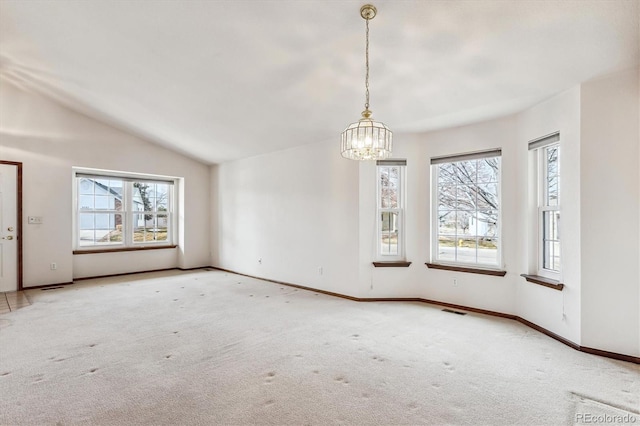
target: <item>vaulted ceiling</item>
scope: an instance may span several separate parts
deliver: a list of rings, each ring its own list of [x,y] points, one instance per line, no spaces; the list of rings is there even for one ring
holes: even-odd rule
[[[364,21],[358,13],[363,1],[338,0],[84,1],[27,1],[1,0],[0,5],[0,74],[7,80],[26,89],[38,91],[78,111],[143,136],[155,142],[208,163],[217,163],[300,145],[334,139],[338,150],[339,135],[346,125],[360,117],[364,101]],[[375,118],[385,122],[396,134],[395,143],[402,143],[401,132],[419,132],[474,122],[517,112],[577,83],[639,64],[639,0],[570,1],[540,0],[478,0],[462,1],[374,0],[379,15],[371,22],[371,107]]]

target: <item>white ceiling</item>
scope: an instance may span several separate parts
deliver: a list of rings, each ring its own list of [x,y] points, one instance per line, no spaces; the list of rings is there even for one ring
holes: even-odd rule
[[[334,138],[338,149],[340,131],[360,117],[364,101],[364,21],[358,14],[363,1],[337,0],[137,1],[26,1],[0,0],[0,73],[15,84],[47,94],[76,110],[144,136],[156,142],[211,164]],[[580,82],[639,63],[639,0],[566,1],[524,0],[414,1],[374,0],[379,15],[371,22],[371,110],[396,133],[395,144],[402,143],[401,133],[424,131],[478,121],[516,112]]]

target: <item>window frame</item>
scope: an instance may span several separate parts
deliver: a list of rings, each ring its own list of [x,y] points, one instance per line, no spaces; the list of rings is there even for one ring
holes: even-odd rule
[[[537,209],[536,208],[537,228],[536,236],[537,254],[537,275],[543,277],[557,280],[561,278],[562,264],[562,246],[560,233],[561,227],[561,171],[560,167],[561,153],[561,145],[558,137],[547,143],[539,145],[534,148],[536,163],[536,167]],[[546,254],[545,245],[546,241],[545,216],[546,212],[554,212],[557,216],[557,240],[548,240],[551,241],[557,241],[558,247],[559,266],[557,270],[545,267]],[[558,150],[557,167],[557,201],[555,205],[550,205],[547,203],[549,191],[548,159],[547,150],[556,146]]]
[[[430,256],[431,262],[427,265],[435,268],[439,265],[455,269],[496,271],[502,273],[504,268],[503,251],[502,224],[502,150],[498,148],[490,150],[451,155],[431,158],[431,213],[432,217],[431,224],[431,240],[430,245],[431,249]],[[497,241],[496,264],[481,263],[477,262],[477,256],[475,262],[470,262],[455,260],[439,259],[439,231],[440,227],[439,214],[439,202],[440,194],[439,169],[442,164],[447,164],[465,161],[484,159],[485,158],[499,158],[499,163],[497,173],[496,194],[498,203],[497,214],[497,221],[495,234]],[[483,211],[476,206],[475,213]],[[476,181],[476,185],[480,184]]]
[[[166,176],[151,175],[94,169],[73,168],[72,178],[73,182],[73,196],[72,200],[73,206],[73,245],[74,253],[120,251],[175,247],[177,239],[177,204],[178,178]],[[134,223],[134,216],[141,213],[146,215],[147,213],[157,216],[159,213],[156,206],[154,211],[135,210],[133,206],[135,189],[133,184],[137,182],[165,184],[169,186],[166,201],[167,211],[162,213],[167,215],[167,235],[166,240],[156,241],[134,241],[134,232],[136,227]],[[121,210],[103,209],[82,210],[80,203],[80,186],[83,178],[90,179],[107,179],[122,182]],[[83,213],[89,213],[118,214],[122,215],[121,226],[122,241],[101,244],[95,242],[85,245],[81,244],[81,222],[80,218]]]
[[[376,165],[376,234],[375,238],[376,252],[375,257],[377,261],[384,262],[406,261],[405,221],[406,199],[406,160],[377,160]],[[382,167],[399,167],[398,182],[398,200],[397,207],[393,208],[388,207],[382,208],[382,187],[381,183]],[[383,253],[381,243],[383,234],[381,216],[384,213],[395,213],[397,216],[396,229],[397,227],[397,254],[389,254]]]

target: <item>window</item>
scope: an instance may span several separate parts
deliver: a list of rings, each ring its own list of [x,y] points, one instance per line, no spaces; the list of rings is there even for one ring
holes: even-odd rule
[[[432,263],[461,264],[465,266],[485,268],[501,268],[500,241],[500,183],[501,149],[483,152],[436,158],[431,159],[433,179],[433,230]]]
[[[536,157],[537,169],[537,213],[536,217],[538,222],[538,275],[553,278],[559,274],[561,264],[560,245],[560,155],[559,134],[558,133],[530,142],[529,147]]]
[[[80,172],[76,172],[76,188],[75,193],[76,203],[75,216],[76,250],[136,247],[156,245],[172,245],[174,240],[173,212],[174,190],[174,180],[158,180],[139,177],[115,176]]]
[[[377,255],[379,260],[387,260],[391,261],[404,259],[404,234],[403,230],[404,210],[404,180],[406,160],[378,160],[377,165]]]

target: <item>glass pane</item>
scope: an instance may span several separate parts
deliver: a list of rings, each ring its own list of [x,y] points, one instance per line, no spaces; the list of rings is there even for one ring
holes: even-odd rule
[[[543,268],[555,271],[559,271],[560,263],[560,252],[559,229],[559,212],[555,211],[543,211]]]
[[[78,218],[79,222],[79,243],[82,246],[95,244],[95,234],[94,230],[95,226],[94,221],[94,214],[90,213],[81,213]]]
[[[133,215],[134,222],[133,227],[133,239],[135,243],[139,243],[155,241],[168,241],[169,216],[164,214],[159,215],[146,213],[148,214],[137,213]]]
[[[477,226],[477,235],[481,237],[493,238],[498,235],[498,214],[497,210],[491,210],[485,211],[477,212],[478,225]]]
[[[560,267],[560,245],[559,241],[553,241],[551,246],[552,250],[551,263],[552,269],[555,271],[559,271]]]
[[[554,211],[543,211],[544,231],[544,240],[558,240],[558,216],[559,218],[558,212]]]
[[[456,235],[461,236],[467,237],[476,235],[477,221],[474,214],[470,212],[466,211],[456,211]]]
[[[438,204],[439,202],[438,210],[452,210],[457,207],[456,190],[456,186],[452,185],[444,185],[439,187],[438,194]]]
[[[168,241],[168,223],[169,219],[167,215],[161,214],[156,216],[156,241]]]
[[[559,180],[559,176],[549,176],[547,180],[548,187],[547,188],[547,193],[546,206],[557,206],[558,204]]]
[[[157,211],[161,212],[168,211],[168,207],[169,195],[170,185],[166,184],[157,184],[156,191],[156,197]]]
[[[478,263],[494,265],[498,265],[498,240],[495,238],[478,238]]]
[[[546,197],[545,202],[547,206],[553,206],[558,205],[559,183],[559,145],[547,147],[544,150],[546,169],[545,173],[547,181],[546,182]]]
[[[82,210],[93,210],[95,207],[94,200],[94,196],[92,195],[80,195],[79,198],[79,209]]]
[[[152,198],[153,190],[152,185],[144,182],[133,182],[133,205],[134,203],[133,210],[136,211],[153,211],[153,203]]]
[[[141,242],[148,241],[145,214],[141,214],[135,213],[137,214],[133,214],[133,242]]]
[[[546,153],[546,158],[548,170],[548,175],[559,175],[559,146],[557,145],[555,146],[550,146],[545,149]]]
[[[458,185],[456,195],[457,197],[458,209],[469,210],[475,210],[477,207],[477,186],[473,185]]]
[[[95,185],[93,180],[86,178],[80,178],[79,191],[80,194],[94,194],[94,185]]]
[[[478,178],[478,182],[481,183],[498,182],[499,166],[499,160],[498,156],[493,158],[487,158],[478,160],[477,168]]]
[[[439,235],[438,240],[438,245],[436,259],[443,261],[455,261],[456,255],[456,248],[455,237]]]
[[[450,185],[454,184],[455,185],[458,181],[455,176],[455,169],[452,163],[447,163],[438,165],[438,185]]]
[[[119,214],[99,213],[81,213],[79,216],[79,241],[81,246],[122,242],[121,228],[122,230],[122,216]]]
[[[447,234],[455,236],[456,232],[456,211],[438,211],[438,234]]]
[[[498,187],[497,183],[490,183],[486,184],[479,184],[477,187],[477,207],[479,210],[498,209]]]
[[[398,214],[390,212],[382,212],[380,218],[381,222],[380,226],[381,232],[380,240],[381,248],[381,253],[384,255],[398,255]]]
[[[454,163],[451,163],[453,168],[455,182],[459,184],[468,184],[475,183],[477,178],[476,173],[476,160],[472,160],[468,161],[462,161]]]
[[[473,238],[458,238],[457,243],[457,261],[461,262],[472,263],[476,263],[476,251],[477,243],[475,237]]]
[[[109,230],[110,228],[110,215],[108,214],[95,214],[95,228],[98,230]]]
[[[389,188],[388,167],[380,167],[380,195],[379,193],[380,199],[380,203],[379,208],[388,208],[389,204]]]
[[[157,198],[157,206],[156,208],[158,212],[167,212],[168,210],[168,202],[167,198]]]
[[[110,222],[109,223],[109,229],[110,229],[107,242],[123,242],[122,229],[122,225],[123,221],[122,219],[122,215],[118,214],[110,214],[109,217]]]
[[[397,208],[400,202],[399,198],[400,190],[400,168],[396,166],[380,166],[381,207],[383,208]]]
[[[100,210],[115,210],[115,197],[106,195],[96,195],[95,198],[95,209]]]

